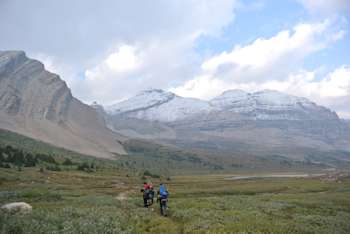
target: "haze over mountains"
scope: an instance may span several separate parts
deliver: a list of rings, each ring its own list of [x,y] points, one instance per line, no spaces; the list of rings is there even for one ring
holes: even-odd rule
[[[46,71],[43,64],[36,60],[27,58],[24,52],[18,51],[0,51],[0,128],[12,131],[68,149],[85,154],[92,155],[99,157],[112,157],[114,153],[123,154],[125,151],[118,141],[125,139],[118,134],[114,133],[106,128],[103,119],[101,119],[94,109],[73,97],[70,90],[58,75]]]
[[[276,156],[299,160],[310,159],[318,161],[325,155],[334,157],[338,160],[348,160],[350,149],[350,123],[339,118],[336,113],[305,98],[293,96],[272,90],[265,90],[253,93],[248,93],[241,90],[229,90],[209,101],[183,97],[158,89],[144,90],[128,100],[106,107],[96,104],[89,106],[74,98],[65,83],[56,75],[45,70],[43,64],[38,61],[27,58],[22,51],[2,51],[0,55],[0,128],[12,131],[68,149],[93,156],[113,158],[115,154],[126,154],[122,143],[129,139],[147,140],[151,144],[155,143],[197,153],[208,157],[227,158],[251,156]]]

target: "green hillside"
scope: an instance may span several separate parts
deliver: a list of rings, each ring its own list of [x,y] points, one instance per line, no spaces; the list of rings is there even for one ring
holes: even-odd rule
[[[186,150],[186,151],[176,148],[157,144],[148,141],[140,140],[128,140],[123,143],[124,147],[127,151],[129,155],[115,155],[115,159],[100,159],[92,156],[84,155],[18,134],[4,130],[0,130],[0,147],[10,146],[15,149],[32,154],[41,154],[48,155],[55,158],[59,162],[63,163],[64,160],[69,159],[81,164],[85,162],[96,165],[100,167],[115,169],[124,171],[130,174],[141,175],[145,172],[151,172],[156,176],[162,176],[167,177],[171,175],[186,174],[196,174],[244,172],[301,171],[318,171],[332,167],[348,168],[350,164],[344,160],[340,160],[340,154],[345,160],[349,155],[343,152],[334,154],[320,154],[316,152],[310,152],[305,161],[296,161],[282,155],[262,155],[258,156],[239,154],[233,154],[232,156],[211,154],[204,152]]]

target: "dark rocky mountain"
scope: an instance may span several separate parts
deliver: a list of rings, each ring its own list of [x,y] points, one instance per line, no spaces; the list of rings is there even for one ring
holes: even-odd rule
[[[30,59],[22,51],[0,51],[0,128],[12,131],[68,149],[82,153],[99,157],[113,157],[114,153],[119,154],[126,153],[120,143],[126,138],[108,129],[105,125],[104,118],[89,106],[84,104],[72,96],[71,92],[65,83],[58,75],[46,71],[43,64],[36,60]]]

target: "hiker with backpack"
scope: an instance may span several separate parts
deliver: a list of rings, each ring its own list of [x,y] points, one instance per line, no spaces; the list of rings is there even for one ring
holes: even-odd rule
[[[167,216],[167,205],[169,193],[168,192],[165,185],[161,183],[158,191],[157,202],[159,201],[160,205],[160,214],[163,216]]]
[[[143,188],[141,190],[142,194],[143,192],[143,197],[144,207],[147,208],[148,208],[149,204],[148,203],[150,191],[150,185],[146,182],[144,182]]]

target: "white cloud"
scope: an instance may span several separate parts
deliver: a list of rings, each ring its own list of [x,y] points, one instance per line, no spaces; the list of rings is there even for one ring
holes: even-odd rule
[[[230,51],[225,51],[208,59],[202,63],[202,69],[201,73],[192,79],[179,86],[169,89],[179,95],[205,99],[209,99],[214,97],[229,89],[241,89],[252,92],[264,89],[273,89],[289,93],[295,95],[307,97],[316,102],[333,108],[338,111],[342,111],[343,116],[346,110],[350,111],[350,68],[346,66],[339,67],[324,77],[319,77],[318,71],[306,71],[301,69],[304,59],[315,52],[326,48],[331,44],[343,37],[344,31],[333,26],[338,22],[329,20],[326,20],[320,23],[310,24],[303,23],[296,26],[291,30],[285,30],[278,33],[274,36],[270,38],[260,38],[245,46],[236,46]],[[346,107],[346,102],[349,107]]]
[[[329,20],[325,20],[321,23],[309,24],[304,23],[296,25],[292,30],[285,30],[270,38],[260,38],[245,46],[236,46],[229,52],[225,51],[208,59],[202,63],[202,74],[197,76],[193,79],[188,81],[183,85],[172,89],[179,94],[186,95],[190,95],[193,97],[210,98],[220,93],[229,87],[245,87],[249,89],[253,89],[252,84],[256,84],[269,82],[276,81],[286,80],[289,75],[293,72],[300,69],[305,58],[316,51],[326,48],[330,43],[340,39],[343,34],[341,30],[333,31],[333,26],[336,22]]]
[[[340,66],[323,77],[318,77],[316,71],[300,71],[290,75],[287,80],[283,81],[277,82],[277,86],[280,87],[280,91],[283,91],[295,95],[302,96],[306,97],[319,104],[324,105],[338,112],[339,115],[343,117],[350,117],[350,66]],[[262,84],[268,87],[264,88],[274,88],[266,84]]]
[[[337,111],[339,115],[345,118],[350,118],[350,66],[341,66],[317,80],[317,71],[308,71],[302,70],[292,73],[284,80],[266,80],[261,82],[257,81],[251,81],[242,83],[228,82],[218,79],[206,76],[201,76],[188,82],[183,86],[171,89],[171,90],[179,95],[206,99],[210,99],[216,96],[226,90],[233,89],[239,89],[251,92],[267,89],[276,90],[298,96],[305,97],[321,105],[325,105],[333,110]]]
[[[173,2],[163,9],[162,17],[157,18],[156,24],[146,32],[139,31],[133,43],[123,42],[118,42],[116,47],[112,44],[103,56],[101,56],[85,69],[85,75],[86,79],[73,89],[77,91],[78,97],[88,102],[96,100],[105,104],[109,104],[124,98],[135,94],[135,92],[151,87],[163,88],[165,89],[178,84],[193,77],[198,71],[200,62],[197,52],[195,50],[196,40],[203,35],[219,35],[222,29],[233,20],[236,0],[222,0],[217,2],[192,0],[193,1]],[[142,19],[146,21],[151,20],[153,16]],[[140,30],[138,24],[135,29],[130,26],[133,30]],[[154,12],[150,14],[160,14]],[[135,20],[141,20],[136,17]]]
[[[181,86],[174,88],[170,88],[169,92],[170,91],[173,92],[181,96],[187,97],[191,97],[203,99],[208,99],[215,96],[219,93],[220,93],[224,90],[230,89],[234,87],[232,86],[230,87],[227,83],[220,79],[218,79],[211,77],[207,75],[203,75],[201,76],[196,77],[193,79],[188,81],[182,86]]]
[[[118,72],[126,72],[134,70],[138,67],[140,66],[140,60],[136,54],[136,48],[132,46],[128,45],[124,45],[119,47],[118,51],[109,55],[105,62],[109,68],[113,71]]]
[[[335,99],[347,97],[350,102],[350,67],[346,66],[340,66],[333,71],[329,73],[325,76],[317,79],[317,71],[301,71],[291,74],[286,80],[279,83],[281,90],[289,93],[307,97],[317,102],[322,103],[326,103],[330,101]]]
[[[18,48],[24,50],[29,54],[40,53],[47,54],[67,63],[72,69],[77,81],[70,86],[74,95],[85,102],[97,101],[103,103],[107,103],[129,96],[142,89],[152,86],[166,89],[193,76],[199,68],[200,60],[196,47],[196,41],[200,36],[219,37],[226,26],[233,22],[238,0],[173,0],[165,1],[161,0],[145,1],[132,0],[124,1],[113,0],[95,1],[75,0],[47,1],[33,0],[29,2],[18,0],[0,1],[0,24],[1,32],[0,41],[1,49],[11,49]],[[62,79],[68,79],[63,74]],[[86,74],[86,79],[81,78]]]
[[[350,10],[350,1],[348,0],[297,0],[300,2],[304,5],[306,9],[308,9],[311,13],[322,14],[331,14],[343,12]]]
[[[349,96],[350,94],[350,67],[346,67],[344,66],[337,69],[333,72],[329,74],[327,78],[326,78],[320,82],[320,96],[323,97],[342,97]]]
[[[259,69],[276,64],[279,61],[288,57],[294,61],[303,58],[309,54],[325,47],[329,42],[341,39],[345,32],[341,31],[328,35],[329,31],[328,30],[331,24],[330,20],[325,20],[324,22],[316,24],[299,24],[294,27],[293,31],[287,30],[279,32],[276,36],[267,39],[263,38],[256,39],[252,44],[243,47],[238,45],[230,52],[224,52],[205,61],[202,65],[202,69],[207,70],[216,71],[220,66],[233,65],[242,68]]]

